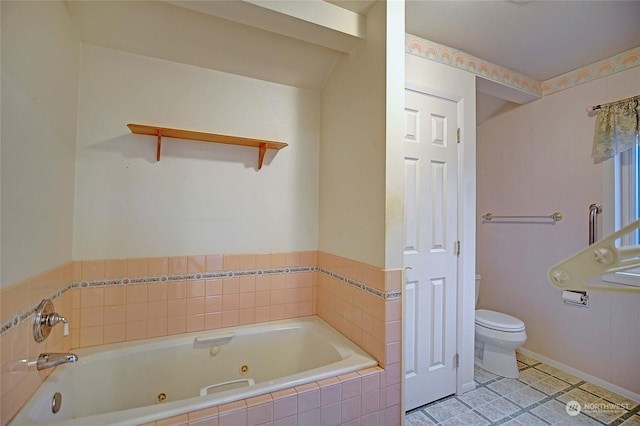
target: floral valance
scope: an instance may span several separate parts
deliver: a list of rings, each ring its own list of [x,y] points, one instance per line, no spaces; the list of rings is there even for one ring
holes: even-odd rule
[[[592,156],[596,160],[603,160],[614,157],[617,154],[631,148],[635,145],[640,143],[640,95],[617,102],[600,105],[595,127]]]

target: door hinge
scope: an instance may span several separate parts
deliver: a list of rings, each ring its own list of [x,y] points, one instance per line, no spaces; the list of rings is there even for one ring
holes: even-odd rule
[[[455,368],[459,368],[459,354],[455,354],[454,357],[454,362]]]
[[[460,256],[461,248],[461,242],[459,241],[455,241],[454,244],[454,252],[455,256]]]
[[[457,140],[457,143],[460,143],[461,139],[461,132],[460,128],[457,128],[456,136]]]

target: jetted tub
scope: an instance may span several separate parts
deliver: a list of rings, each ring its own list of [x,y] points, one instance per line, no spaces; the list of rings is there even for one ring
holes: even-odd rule
[[[43,383],[10,424],[16,426],[47,423],[58,425],[134,425],[149,422],[323,379],[377,365],[377,361],[317,317],[301,318],[174,336],[75,350],[79,362],[59,366]],[[55,393],[62,395],[59,411],[54,414],[51,409]]]

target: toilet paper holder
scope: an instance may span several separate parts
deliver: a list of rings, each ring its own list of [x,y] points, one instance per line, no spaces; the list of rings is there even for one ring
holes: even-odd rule
[[[583,307],[589,307],[589,297],[588,292],[584,291],[563,290],[562,295],[563,302],[568,305]]]

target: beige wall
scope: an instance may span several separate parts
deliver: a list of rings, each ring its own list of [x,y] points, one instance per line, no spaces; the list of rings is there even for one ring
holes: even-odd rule
[[[78,71],[80,56],[80,43],[63,1],[46,2],[1,2],[2,52],[2,135],[1,191],[2,215],[1,261],[2,265],[1,286],[5,288],[21,280],[71,260],[72,252],[72,234]]]
[[[386,7],[385,3],[377,3],[367,16],[367,36],[351,55],[343,55],[336,65],[322,93],[322,122],[320,152],[319,250],[377,266],[383,267],[385,262],[385,157],[386,153],[385,116]]]
[[[319,111],[320,93],[176,63],[84,45],[81,75],[73,255],[75,260],[179,255],[205,253],[243,253],[312,250],[317,249]],[[155,162],[155,137],[131,135],[126,123],[138,123],[285,142],[290,145],[277,152],[268,150],[262,170],[257,170],[258,149],[163,138],[161,162]]]
[[[405,233],[404,218],[404,184],[405,177],[404,154],[404,134],[405,130],[404,107],[404,90],[406,78],[404,55],[405,33],[405,2],[388,2],[386,33],[387,37],[386,60],[386,148],[385,193],[386,199],[385,222],[385,268],[402,268],[404,264]]]
[[[613,101],[640,93],[640,68],[634,68],[547,96],[542,99],[511,110],[486,121],[478,130],[478,209],[477,270],[482,276],[479,307],[493,309],[516,316],[525,322],[528,336],[525,348],[558,362],[636,393],[640,393],[640,336],[638,332],[640,295],[621,295],[591,292],[588,310],[562,304],[561,291],[550,284],[546,278],[547,269],[588,244],[588,208],[591,203],[603,201],[602,164],[595,164],[590,156],[595,117],[590,117],[585,111],[585,106]],[[564,219],[554,225],[481,223],[480,215],[485,213],[512,215],[548,215],[555,211],[563,212]],[[612,206],[604,205],[604,215],[612,214]]]

